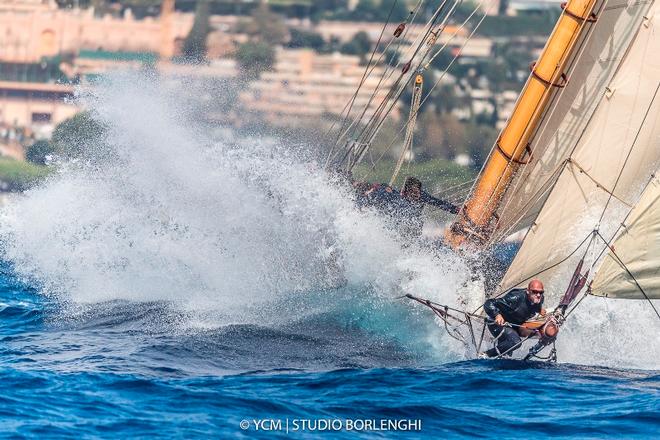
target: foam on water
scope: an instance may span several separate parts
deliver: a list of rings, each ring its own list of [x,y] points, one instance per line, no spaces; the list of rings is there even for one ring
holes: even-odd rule
[[[456,304],[459,291],[480,289],[472,285],[468,269],[455,254],[403,246],[375,214],[356,210],[349,189],[326,174],[298,148],[254,135],[235,143],[213,138],[190,116],[180,92],[174,93],[152,77],[133,74],[116,74],[81,98],[95,118],[109,127],[105,143],[86,146],[86,155],[77,161],[61,164],[59,171],[43,184],[11,202],[0,215],[0,231],[6,259],[12,262],[15,272],[64,304],[92,309],[113,301],[164,302],[180,316],[175,326],[207,330],[239,324],[287,325],[332,309],[359,307],[372,332],[395,333],[394,338],[415,337],[442,354],[440,361],[457,360],[465,354],[460,346],[437,329],[410,335],[424,326],[401,329],[411,322],[401,318],[401,309],[419,320],[431,320],[430,314],[393,301],[395,297],[411,292],[450,305]],[[559,340],[561,358],[577,363],[658,368],[658,340],[650,342],[629,321],[613,324],[628,312],[606,310],[592,298],[576,314]],[[362,298],[347,306],[346,297],[318,294],[339,287]],[[644,315],[645,326],[658,326],[652,317]],[[643,310],[642,305],[626,303],[626,310]]]
[[[206,135],[203,127],[189,117],[180,96],[172,95],[156,79],[132,74],[118,74],[80,98],[92,112],[93,117],[109,127],[105,144],[85,146],[86,155],[77,162],[62,164],[61,170],[44,184],[12,202],[3,212],[0,226],[6,255],[18,274],[41,286],[42,291],[68,303],[87,304],[115,300],[144,301],[168,301],[190,317],[190,325],[206,328],[238,323],[287,322],[302,318],[315,306],[304,301],[307,293],[347,284],[387,301],[408,291],[453,303],[456,287],[464,283],[468,276],[459,259],[449,253],[441,260],[419,249],[403,247],[376,215],[356,211],[348,188],[336,182],[302,154],[291,154],[291,146],[252,136],[232,145]],[[257,307],[275,301],[291,301],[296,305],[285,313]]]

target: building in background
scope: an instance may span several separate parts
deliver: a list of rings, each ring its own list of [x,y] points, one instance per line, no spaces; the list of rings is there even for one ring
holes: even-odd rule
[[[339,53],[320,55],[310,49],[279,49],[277,53],[277,61],[272,71],[263,72],[259,79],[251,83],[246,91],[239,96],[245,108],[261,114],[266,121],[276,125],[294,125],[314,120],[318,121],[324,116],[341,117],[347,104],[352,98],[364,74],[365,66],[361,65],[359,56],[343,55]],[[378,88],[378,83],[384,68],[376,65],[373,72],[365,81],[355,97],[353,114],[358,113],[371,100],[377,105],[383,100],[396,79],[395,75],[384,78]],[[378,106],[372,105],[364,118],[369,118]]]

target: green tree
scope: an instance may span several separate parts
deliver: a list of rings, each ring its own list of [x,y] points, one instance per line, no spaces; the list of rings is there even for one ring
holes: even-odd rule
[[[210,25],[209,21],[210,15],[210,2],[205,0],[199,0],[196,5],[195,14],[193,25],[187,37],[184,42],[182,50],[184,57],[189,60],[195,62],[200,62],[206,60],[206,39],[210,30]]]
[[[52,145],[48,141],[44,140],[40,140],[35,142],[27,148],[26,155],[26,160],[32,163],[39,165],[45,165],[47,156],[54,154],[55,150]]]
[[[81,157],[86,154],[88,150],[100,148],[105,143],[106,127],[102,124],[93,118],[89,112],[83,111],[66,120],[61,123],[54,129],[51,142],[54,152],[62,157],[71,158]]]
[[[5,191],[23,191],[31,187],[36,184],[49,174],[50,170],[46,167],[23,161],[18,161],[11,158],[0,158],[0,190]]]
[[[472,160],[472,166],[476,169],[480,169],[488,155],[495,141],[499,131],[492,126],[469,123],[465,125],[465,141],[467,148],[467,152]]]
[[[236,59],[242,72],[250,78],[256,78],[259,74],[265,70],[270,70],[275,60],[275,52],[273,47],[263,42],[248,42],[238,46],[236,54]]]
[[[313,20],[317,20],[326,16],[331,16],[335,13],[339,12],[342,13],[346,13],[348,6],[348,0],[314,0],[310,8],[310,14]]]
[[[406,2],[402,0],[382,0],[377,3],[373,0],[360,0],[357,5],[350,18],[355,20],[372,21],[378,21],[382,22],[386,21],[389,15],[391,23],[405,19],[409,12],[406,6]],[[390,17],[390,11],[392,12]]]
[[[252,11],[251,20],[247,25],[245,29],[246,32],[261,41],[272,45],[281,44],[287,40],[288,36],[288,29],[283,19],[279,14],[273,13],[265,2],[264,2]]]
[[[321,35],[313,32],[309,32],[302,30],[294,29],[290,29],[290,40],[287,47],[294,48],[299,48],[306,47],[311,48],[317,51],[323,50],[325,46],[325,41]]]
[[[452,85],[442,85],[433,92],[431,99],[436,108],[439,113],[451,113],[460,103],[455,91],[455,87]]]
[[[362,57],[371,51],[371,43],[369,37],[367,33],[363,31],[356,33],[350,41],[341,46],[341,53],[352,55],[358,55]]]
[[[360,0],[356,6],[354,10],[354,14],[355,18],[359,20],[376,21],[379,15],[379,12],[373,0]]]
[[[465,144],[466,136],[465,126],[453,114],[439,114],[433,111],[427,111],[422,114],[418,123],[420,130],[419,142],[421,155],[423,159],[441,158],[450,159],[454,158],[457,154],[468,151]]]

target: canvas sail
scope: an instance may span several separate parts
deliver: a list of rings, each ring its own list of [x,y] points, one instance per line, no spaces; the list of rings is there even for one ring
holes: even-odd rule
[[[642,195],[640,200],[624,222],[620,234],[613,243],[614,252],[609,251],[592,282],[592,294],[599,296],[633,299],[660,299],[660,175],[658,170]],[[643,294],[637,284],[644,290]]]
[[[653,2],[649,0],[629,3],[623,0],[605,0],[597,3],[594,8],[598,20],[588,25],[589,31],[578,44],[578,49],[570,64],[568,85],[555,94],[551,108],[544,116],[530,144],[532,155],[527,164],[523,165],[510,185],[497,211],[499,220],[490,242],[499,241],[511,233],[530,226],[539,213],[549,194],[549,190],[558,180],[566,160],[574,151],[622,60],[627,52]]]
[[[565,286],[564,278],[569,277],[577,262],[587,250],[593,230],[597,228],[606,239],[611,239],[639,196],[660,161],[660,45],[660,14],[655,3],[633,3],[619,14],[638,17],[636,27],[626,30],[634,34],[617,67],[613,78],[600,86],[596,108],[576,140],[564,148],[569,153],[560,170],[529,230],[517,255],[501,283],[502,290],[523,284],[532,277],[538,277],[546,282],[546,290],[557,295]],[[598,59],[608,60],[609,56],[606,48],[614,43],[607,43]],[[616,24],[615,31],[626,32]],[[579,108],[571,107],[567,114]],[[597,255],[597,248],[590,251]],[[647,9],[639,10],[641,4]]]

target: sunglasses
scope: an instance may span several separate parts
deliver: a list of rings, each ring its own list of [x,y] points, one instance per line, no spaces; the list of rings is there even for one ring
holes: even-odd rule
[[[533,295],[543,295],[544,293],[544,291],[542,290],[529,290],[529,293]]]

